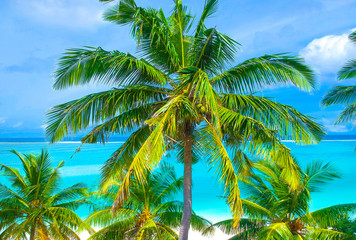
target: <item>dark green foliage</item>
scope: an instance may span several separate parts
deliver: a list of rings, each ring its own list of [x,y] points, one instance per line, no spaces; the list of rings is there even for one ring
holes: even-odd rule
[[[165,164],[161,164],[160,168],[151,173],[146,173],[146,181],[142,182],[134,180],[130,187],[130,196],[122,206],[117,209],[113,218],[112,205],[115,200],[117,191],[121,185],[117,182],[112,182],[107,192],[97,192],[97,206],[85,222],[96,227],[102,227],[102,229],[92,235],[89,239],[95,240],[108,239],[114,239],[118,240],[129,239],[177,239],[178,237],[174,231],[180,224],[180,220],[182,215],[183,203],[174,199],[181,191],[183,187],[183,178],[178,178],[172,166]],[[196,230],[201,230],[207,227],[210,223],[206,220],[198,216],[193,212],[191,224],[192,228]]]
[[[349,239],[356,239],[356,219],[345,216],[345,217],[336,224],[332,226],[332,230],[333,229],[337,231],[345,233],[349,235],[354,235],[354,237]]]
[[[330,163],[324,164],[317,162],[312,162],[306,167],[304,171],[300,170],[300,176],[297,188],[293,190],[289,183],[284,180],[281,176],[282,169],[265,161],[261,161],[254,164],[257,171],[256,175],[253,175],[244,181],[244,191],[248,197],[242,201],[245,217],[242,219],[238,228],[233,228],[232,219],[219,222],[212,225],[203,232],[207,235],[213,233],[215,227],[228,234],[237,234],[232,239],[284,240],[307,239],[321,239],[328,240],[355,239],[352,233],[348,232],[346,228],[351,227],[349,222],[344,224],[344,220],[354,214],[356,209],[356,203],[335,205],[311,212],[309,210],[311,199],[311,193],[320,191],[323,186],[336,178],[340,178],[340,174]]]
[[[0,183],[0,239],[20,239],[26,240],[30,236],[30,240],[39,239],[79,239],[76,230],[80,227],[91,232],[91,227],[84,225],[79,217],[74,211],[79,207],[88,204],[84,197],[86,193],[87,189],[83,184],[76,184],[71,187],[61,190],[59,189],[60,179],[60,168],[64,166],[64,162],[60,162],[56,168],[52,168],[48,152],[42,150],[41,155],[21,154],[15,151],[11,151],[17,155],[22,163],[22,173],[17,169],[4,165],[0,163],[2,174],[7,177],[11,184],[11,188]]]

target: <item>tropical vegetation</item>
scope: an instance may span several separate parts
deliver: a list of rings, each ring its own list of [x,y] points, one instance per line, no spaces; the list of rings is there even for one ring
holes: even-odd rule
[[[339,104],[347,105],[345,109],[340,113],[339,117],[336,122],[336,124],[340,124],[348,122],[354,122],[356,115],[356,86],[352,85],[348,85],[346,86],[335,86],[326,94],[322,100],[322,105],[327,106]],[[355,79],[356,75],[356,59],[351,59],[338,73],[338,79],[341,80]],[[356,31],[355,31],[349,35],[349,39],[356,44]]]
[[[17,155],[22,165],[22,172],[15,168],[0,163],[1,168],[1,172],[7,179],[11,185],[11,189],[0,182],[0,239],[4,240],[19,239],[17,240],[54,239],[62,240],[71,239],[80,239],[76,232],[79,227],[86,229],[90,231],[90,227],[85,227],[82,220],[74,211],[80,207],[88,203],[83,197],[88,189],[84,185],[79,183],[67,188],[60,190],[60,168],[64,166],[64,161],[60,162],[56,168],[51,168],[51,160],[47,151],[42,150],[41,154],[37,155],[29,154],[22,154],[12,150],[12,152]]]
[[[352,235],[356,236],[356,220],[353,216],[351,217],[347,215],[343,216],[345,217],[340,218],[338,222],[334,225],[333,224],[332,229],[336,230],[340,232],[347,233],[348,235]]]
[[[184,164],[184,206],[179,237],[187,240],[192,211],[192,164],[202,159],[207,159],[207,164],[216,169],[216,173],[228,194],[228,203],[234,216],[234,225],[237,226],[243,211],[238,184],[239,176],[248,176],[253,165],[246,153],[272,160],[284,169],[282,175],[290,182],[292,187],[296,187],[298,171],[289,150],[281,143],[280,139],[290,139],[307,144],[320,141],[324,135],[323,128],[310,117],[299,112],[292,107],[261,96],[258,92],[265,87],[277,85],[291,85],[307,91],[312,91],[316,85],[314,73],[301,58],[284,54],[267,55],[250,59],[234,65],[240,44],[214,27],[206,27],[206,20],[217,11],[218,0],[206,0],[202,14],[196,18],[181,1],[175,0],[171,13],[168,17],[162,9],[146,8],[138,6],[134,0],[123,0],[107,10],[104,15],[105,20],[121,25],[130,25],[133,39],[137,42],[137,56],[116,50],[108,52],[100,47],[91,47],[70,49],[61,57],[55,76],[54,88],[59,90],[74,86],[92,83],[114,86],[111,90],[95,93],[51,108],[49,112],[46,133],[53,143],[70,134],[74,134],[94,126],[82,139],[82,143],[105,143],[112,134],[131,134],[128,139],[112,156],[105,164],[102,173],[101,187],[105,188],[112,178],[120,178],[121,183],[113,205],[114,212],[121,208],[130,197],[133,179],[144,181],[147,171],[158,164],[167,151],[174,149],[178,151],[177,159]],[[227,147],[233,150],[228,152]]]
[[[235,234],[231,239],[285,240],[304,239],[316,239],[320,240],[343,239],[356,239],[355,235],[345,231],[340,227],[337,227],[345,217],[349,218],[355,213],[356,207],[356,203],[345,204],[341,204],[323,208],[315,211],[310,212],[311,193],[319,192],[325,184],[341,176],[337,169],[329,163],[323,164],[320,162],[312,162],[307,165],[304,171],[300,172],[300,176],[298,187],[294,189],[281,177],[282,168],[264,161],[261,161],[255,164],[258,173],[250,177],[244,187],[247,197],[242,200],[245,215],[241,220],[239,228],[233,228],[232,219],[227,220],[215,223],[205,230],[203,234],[210,235],[216,227],[228,234]]]
[[[120,182],[113,182],[108,192],[99,191],[96,198],[97,206],[89,217],[84,221],[89,225],[100,228],[101,229],[92,235],[88,240],[95,240],[110,239],[114,240],[131,239],[143,239],[147,240],[154,239],[178,239],[178,235],[175,231],[179,226],[183,208],[183,202],[175,200],[182,191],[183,185],[183,177],[177,178],[176,174],[173,167],[167,164],[161,164],[160,168],[151,173],[147,172],[146,181],[142,182],[134,179],[130,187],[130,196],[121,207],[117,210],[113,216],[111,207],[116,197],[116,193],[120,186]],[[195,230],[201,231],[209,226],[211,223],[192,212],[192,216],[191,227]]]

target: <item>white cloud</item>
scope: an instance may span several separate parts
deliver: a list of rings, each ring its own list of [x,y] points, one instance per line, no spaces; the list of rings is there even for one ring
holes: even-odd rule
[[[23,122],[18,122],[12,126],[14,127],[12,128],[17,128],[23,125]]]
[[[44,124],[40,126],[44,131],[47,127],[48,125],[48,124]]]
[[[321,120],[324,126],[327,130],[329,132],[333,132],[333,133],[337,132],[341,133],[339,132],[349,132],[349,130],[346,125],[334,125],[334,121],[330,119],[324,118],[321,119]]]
[[[300,55],[304,57],[307,62],[318,70],[322,73],[336,73],[346,62],[352,58],[356,57],[356,47],[348,38],[348,33],[340,35],[328,35],[321,38],[315,39],[308,44],[305,48],[300,51]]]
[[[7,118],[5,117],[0,117],[0,124],[1,124],[5,123]]]
[[[91,28],[101,23],[102,23],[102,9],[99,7],[103,4],[98,3],[98,1],[79,0],[74,1],[70,0],[29,0],[25,1],[19,0],[15,0],[16,7],[26,16],[43,24],[47,24],[66,27],[75,28]]]

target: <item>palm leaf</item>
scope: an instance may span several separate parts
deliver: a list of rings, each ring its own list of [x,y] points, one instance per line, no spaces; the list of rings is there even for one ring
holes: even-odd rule
[[[109,52],[99,48],[88,47],[83,49],[69,49],[60,59],[58,69],[55,74],[54,89],[61,89],[78,85],[84,85],[93,82],[105,84],[113,84],[117,86],[134,85],[144,83],[144,84],[163,85],[167,84],[165,75],[160,71],[143,59],[138,59],[128,53],[122,53],[118,51]]]
[[[315,87],[315,77],[313,71],[305,65],[303,59],[296,57],[291,57],[284,54],[279,54],[275,55],[266,55],[261,57],[248,60],[218,75],[211,80],[214,87],[218,90],[224,91],[228,93],[251,93],[265,86],[269,86],[277,84],[292,84],[302,89],[309,91],[313,90]]]

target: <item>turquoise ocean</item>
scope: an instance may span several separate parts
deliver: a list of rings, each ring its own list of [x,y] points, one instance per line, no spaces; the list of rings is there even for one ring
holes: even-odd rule
[[[123,143],[119,141],[110,142],[105,145],[93,144],[87,145],[83,145],[80,152],[74,154],[76,149],[80,146],[80,141],[66,141],[54,144],[25,139],[2,139],[0,142],[0,162],[13,167],[21,167],[20,162],[15,155],[8,151],[13,149],[23,153],[39,153],[43,147],[48,149],[51,155],[53,164],[57,164],[64,159],[65,165],[61,172],[63,179],[63,186],[69,186],[82,181],[91,187],[95,187],[99,179],[100,168],[105,161]],[[338,179],[325,186],[323,191],[312,195],[312,210],[314,210],[336,204],[356,202],[356,152],[354,151],[356,146],[356,140],[344,139],[336,140],[325,140],[316,145],[297,145],[291,142],[285,142],[302,165],[316,160],[326,162],[332,162],[341,172],[343,176],[342,179]],[[222,186],[218,183],[213,171],[209,171],[205,161],[201,161],[193,166],[193,208],[197,213],[214,221],[230,218],[229,210],[222,196],[223,190]],[[177,175],[181,176],[183,172],[182,164],[176,162],[173,156],[166,156],[165,161],[175,164]],[[0,183],[8,184],[4,177],[0,177]],[[83,217],[86,215],[86,210],[80,210],[79,214]]]

